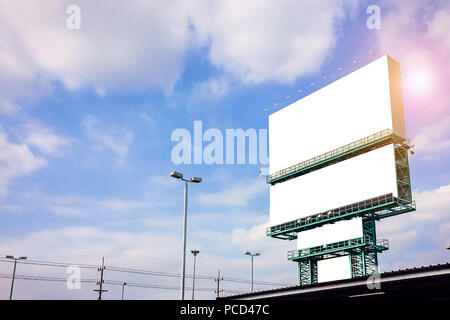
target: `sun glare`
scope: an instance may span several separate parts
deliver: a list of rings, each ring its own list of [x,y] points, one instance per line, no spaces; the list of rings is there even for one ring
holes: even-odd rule
[[[414,70],[408,74],[405,80],[406,81],[406,85],[410,92],[417,95],[418,94],[422,95],[431,93],[433,90],[433,78],[430,73],[424,70]]]

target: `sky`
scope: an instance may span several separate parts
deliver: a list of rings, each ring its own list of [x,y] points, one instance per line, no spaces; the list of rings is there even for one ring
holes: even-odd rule
[[[450,204],[450,86],[450,6],[448,1],[234,1],[109,1],[107,7],[99,1],[0,1],[0,255],[27,256],[29,260],[62,262],[77,265],[99,265],[105,256],[105,265],[180,274],[182,242],[183,184],[168,175],[172,170],[203,178],[203,183],[189,185],[187,274],[191,274],[193,258],[189,250],[198,249],[196,274],[207,276],[196,280],[196,299],[213,299],[218,269],[226,280],[221,283],[226,293],[249,291],[250,259],[243,251],[261,252],[254,262],[255,280],[272,283],[255,285],[256,290],[269,289],[276,284],[293,285],[297,284],[297,266],[286,259],[286,252],[295,248],[295,243],[266,238],[265,229],[269,220],[269,188],[259,171],[266,163],[207,163],[175,164],[173,157],[173,132],[186,128],[194,140],[194,121],[201,121],[203,132],[214,128],[225,135],[226,129],[267,129],[269,114],[386,54],[401,62],[407,135],[415,146],[415,154],[410,157],[410,169],[417,211],[376,223],[378,237],[390,239],[390,250],[379,255],[380,271],[449,262],[450,226],[447,209]],[[95,283],[83,282],[80,289],[69,290],[63,282],[16,280],[13,297],[20,299],[96,299]],[[136,274],[105,270],[105,279],[171,287],[173,289],[126,287],[128,299],[179,299],[179,277]],[[18,264],[17,274],[67,278],[65,267]],[[107,284],[104,299],[119,299],[121,285]],[[0,300],[9,298],[10,278],[0,277]],[[81,279],[99,279],[97,269],[81,268]],[[0,275],[12,274],[12,264],[0,260]],[[379,25],[374,24],[371,5],[379,9]],[[192,145],[192,155],[201,150],[198,145]],[[248,279],[240,283],[229,279]]]

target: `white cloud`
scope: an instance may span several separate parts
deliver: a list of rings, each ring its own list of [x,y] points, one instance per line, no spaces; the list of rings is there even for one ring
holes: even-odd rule
[[[69,138],[63,137],[55,133],[49,128],[44,126],[39,122],[35,120],[28,120],[20,127],[20,131],[21,141],[29,146],[35,147],[36,148],[43,153],[51,155],[60,155],[62,150],[72,144],[73,140]]]
[[[417,211],[404,214],[387,219],[381,220],[377,225],[377,234],[378,238],[387,238],[390,242],[390,250],[381,255],[382,263],[384,270],[414,266],[418,266],[424,264],[442,263],[446,259],[445,254],[445,247],[448,241],[448,208],[450,204],[450,185],[445,185],[435,189],[419,191],[414,191],[414,197],[417,207]]]
[[[235,243],[247,244],[254,247],[260,247],[264,244],[262,243],[267,240],[266,233],[266,229],[269,225],[269,221],[263,221],[265,222],[255,225],[248,229],[244,228],[237,228],[232,231],[232,242]],[[271,239],[275,242],[277,240]]]
[[[13,179],[30,173],[46,165],[46,160],[35,156],[25,144],[15,144],[9,141],[6,135],[0,126],[0,197],[7,195],[7,185]]]
[[[445,117],[440,119],[435,123],[431,125],[420,128],[416,136],[411,140],[416,147],[415,148],[419,154],[422,153],[426,153],[426,154],[439,152],[444,151],[449,149],[450,145],[450,117]]]
[[[114,153],[116,155],[119,165],[123,163],[128,153],[128,149],[134,139],[134,135],[132,131],[114,125],[110,126],[105,126],[95,117],[91,115],[87,115],[82,122],[82,125],[89,139],[94,142],[94,148],[99,151],[103,151],[107,150]]]
[[[233,1],[207,1],[191,3],[192,22],[197,32],[198,42],[209,45],[209,59],[214,65],[246,83],[257,83],[271,80],[289,84],[298,77],[318,70],[337,41],[338,35],[337,31],[346,14],[347,5],[354,12],[355,1],[346,4],[342,1],[245,1],[231,0]]]
[[[21,201],[28,204],[28,208],[22,205],[23,209],[38,208],[44,213],[48,212],[54,214],[60,215],[77,216],[81,218],[89,217],[94,218],[101,214],[124,214],[129,217],[132,215],[157,206],[163,206],[163,203],[156,203],[152,200],[146,200],[122,198],[113,197],[100,199],[96,198],[76,195],[71,194],[67,195],[46,195],[38,193],[26,193],[21,196]]]
[[[450,35],[448,31],[450,28],[450,5],[447,3],[445,3],[443,8],[435,11],[432,20],[428,22],[427,36],[437,42],[441,45],[442,50],[444,50],[448,53],[450,53]]]
[[[450,185],[445,185],[435,189],[419,191],[414,192],[414,197],[417,203],[418,208],[417,213],[413,214],[413,219],[420,221],[439,221],[444,222],[449,219],[450,216],[448,212],[448,208],[450,207]]]
[[[91,1],[78,1],[77,5],[81,8],[81,30],[69,30],[66,26],[66,20],[69,16],[65,9],[73,2],[66,0],[51,3],[47,1],[0,1],[0,36],[2,48],[0,59],[0,70],[8,69],[10,83],[25,79],[31,82],[36,80],[38,73],[46,79],[56,79],[62,81],[69,89],[92,88],[101,95],[113,90],[142,90],[150,87],[162,89],[169,94],[180,75],[183,57],[189,44],[189,33],[187,12],[183,1],[158,2],[132,1],[109,1],[107,7]]]
[[[191,103],[197,102],[199,100],[212,100],[220,98],[228,93],[230,84],[228,79],[224,76],[216,78],[212,78],[206,81],[197,83],[193,88],[190,100]]]
[[[194,200],[199,203],[208,206],[216,207],[219,206],[245,206],[249,204],[249,202],[267,191],[267,186],[264,180],[256,178],[257,179],[250,179],[247,181],[232,181],[223,191],[211,193],[206,193],[200,192],[196,194]]]
[[[160,1],[147,2],[136,0],[124,2],[116,0],[109,1],[108,8],[92,1],[84,0],[76,2],[81,10],[81,30],[70,30],[66,28],[67,8],[73,2],[66,0],[51,3],[47,1],[14,1],[0,0],[0,72],[3,78],[1,92],[0,112],[11,114],[16,111],[15,100],[34,99],[51,92],[51,82],[60,81],[71,90],[88,88],[102,97],[110,92],[139,91],[151,88],[161,89],[167,94],[171,93],[184,68],[184,57],[194,44],[208,47],[208,58],[213,65],[245,83],[257,83],[265,81],[291,82],[298,77],[318,70],[337,41],[340,26],[347,15],[355,12],[357,1],[307,1],[299,2],[290,0],[276,1],[188,1],[176,0],[168,2]],[[221,76],[198,85],[195,91],[218,96],[224,95],[228,89],[228,80]]]

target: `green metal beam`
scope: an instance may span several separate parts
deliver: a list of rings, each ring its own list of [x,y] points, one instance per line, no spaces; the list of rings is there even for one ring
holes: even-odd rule
[[[294,178],[325,167],[354,157],[389,144],[394,143],[398,144],[407,149],[411,148],[409,140],[400,137],[396,135],[390,129],[386,129],[341,147],[294,165],[270,175],[266,177],[266,182],[272,185],[289,180]]]
[[[338,221],[351,219],[355,217],[360,217],[377,220],[415,210],[415,202],[409,203],[404,200],[394,197],[391,193],[352,204],[294,220],[281,224],[266,228],[266,235],[275,238],[286,240],[292,240],[297,238],[297,233],[303,231],[319,227],[326,224],[333,223]]]
[[[376,240],[366,234],[362,237],[351,239],[327,244],[303,249],[292,250],[288,252],[288,260],[295,261],[311,260],[312,257],[318,260],[322,260],[324,258],[346,255],[351,252],[370,251],[379,252],[389,249],[389,244],[387,239]]]

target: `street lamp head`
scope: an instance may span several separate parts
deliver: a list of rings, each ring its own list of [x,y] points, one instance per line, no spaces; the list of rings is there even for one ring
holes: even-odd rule
[[[198,250],[191,250],[191,253],[195,256],[201,251]]]
[[[245,251],[244,254],[246,255],[250,255],[252,254],[248,251]]]
[[[255,253],[254,256],[260,256],[260,253]]]
[[[202,178],[198,177],[192,177],[191,176],[190,181],[194,183],[198,183],[202,182]]]
[[[5,258],[8,259],[14,259],[14,256],[10,255],[6,255]]]
[[[176,171],[172,171],[170,174],[171,177],[178,179],[183,179],[183,174]]]
[[[17,259],[21,260],[25,260],[28,258],[24,256],[22,256]]]
[[[124,287],[126,284],[127,286],[127,282],[123,282]]]

